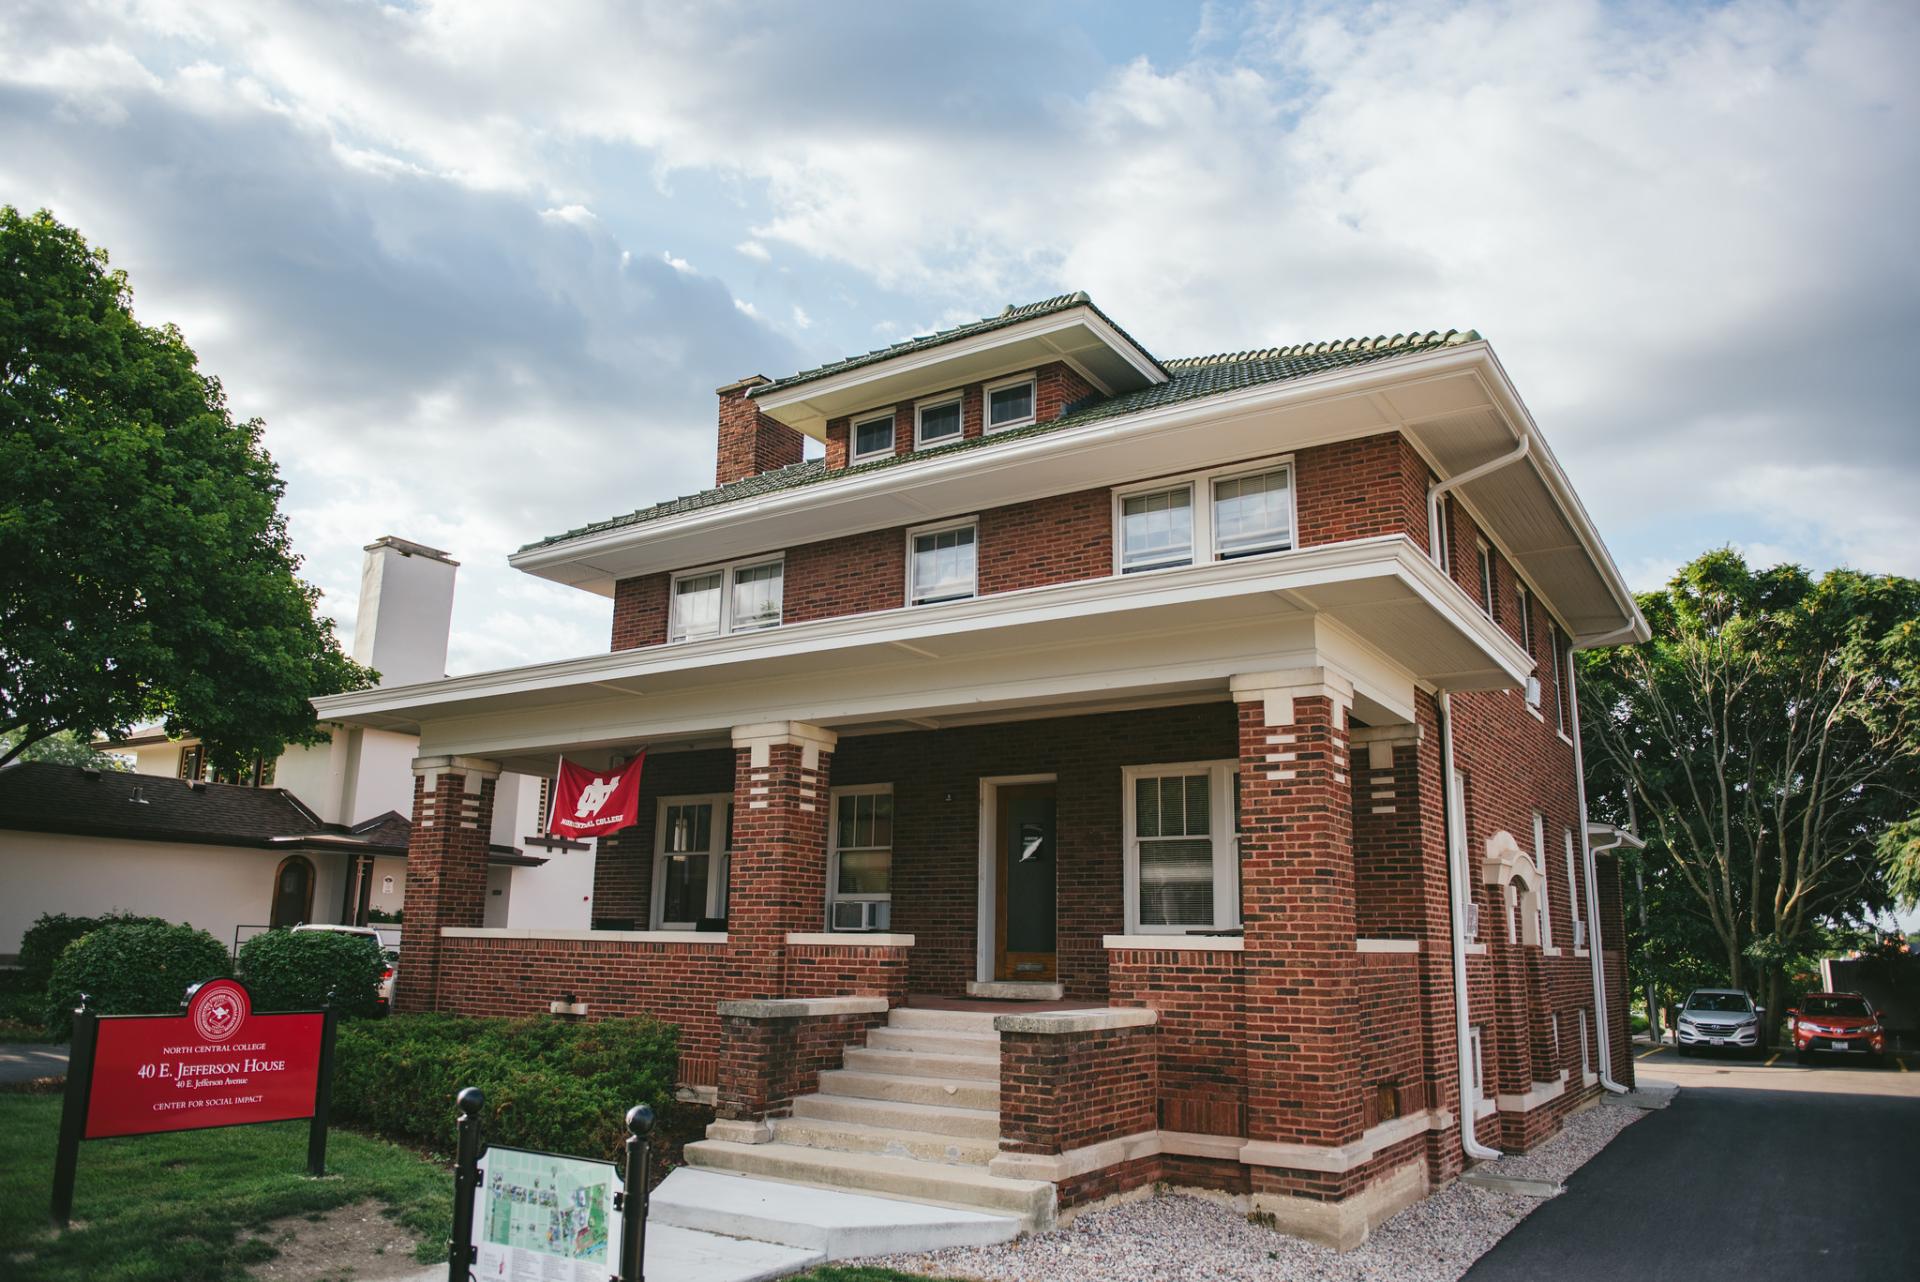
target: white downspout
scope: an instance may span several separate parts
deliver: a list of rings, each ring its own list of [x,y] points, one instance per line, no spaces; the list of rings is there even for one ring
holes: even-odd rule
[[[1440,498],[1451,490],[1502,469],[1527,457],[1530,452],[1531,437],[1523,432],[1518,435],[1516,449],[1432,485],[1427,489],[1430,542],[1436,549],[1440,535],[1438,516]],[[1433,559],[1438,561],[1437,551]]]
[[[1469,999],[1466,965],[1464,909],[1469,899],[1469,884],[1466,863],[1464,816],[1458,803],[1449,693],[1441,690],[1437,698],[1440,718],[1447,853],[1451,908],[1451,943],[1456,1019],[1456,1045],[1461,1107],[1461,1138],[1464,1154],[1478,1160],[1495,1160],[1503,1155],[1477,1141],[1479,1091],[1472,1080]]]
[[[1605,992],[1603,934],[1598,902],[1594,851],[1587,833],[1588,814],[1578,697],[1572,650],[1566,656],[1569,701],[1572,710],[1571,724],[1575,763],[1579,837],[1583,857],[1590,932],[1589,946],[1597,1037],[1599,1045],[1598,1077],[1605,1090],[1617,1094],[1626,1094],[1630,1091],[1611,1077],[1610,1031]]]

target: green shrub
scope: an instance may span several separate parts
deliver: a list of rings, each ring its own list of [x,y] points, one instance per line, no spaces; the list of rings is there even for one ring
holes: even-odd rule
[[[55,964],[47,992],[46,1025],[61,1039],[71,1033],[71,1012],[83,992],[89,995],[91,1009],[102,1014],[161,1014],[177,1012],[186,989],[194,983],[229,974],[227,949],[210,934],[187,925],[138,922],[101,926],[69,944]]]
[[[326,1005],[330,992],[341,1015],[366,1016],[378,1012],[377,991],[385,967],[384,954],[376,939],[332,931],[297,931],[277,929],[254,936],[239,947],[237,971],[250,990],[254,1008],[263,1011],[310,1010]]]
[[[677,1070],[677,1028],[646,1017],[571,1024],[547,1019],[490,1019],[424,1014],[347,1024],[338,1031],[333,1099],[335,1116],[448,1153],[454,1146],[457,1092],[472,1085],[485,1092],[484,1136],[488,1143],[614,1160],[625,1138],[624,1115],[633,1104],[649,1104],[662,1124],[669,1119]]]
[[[169,925],[164,919],[127,913],[110,913],[98,917],[72,916],[65,914],[41,914],[23,935],[19,953],[19,968],[25,981],[43,1001],[46,987],[51,980],[55,964],[68,945],[101,926],[128,924]]]

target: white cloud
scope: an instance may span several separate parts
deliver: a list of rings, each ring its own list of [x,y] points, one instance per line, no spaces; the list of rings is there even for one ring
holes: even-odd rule
[[[753,303],[737,298],[733,298],[733,307],[742,314],[756,319],[760,318],[760,312]]]
[[[749,240],[739,244],[734,248],[742,255],[758,262],[764,263],[770,261],[771,255],[765,246],[757,241]]]
[[[675,270],[684,274],[692,274],[695,270],[687,260],[675,256],[668,252],[662,252],[662,261]]]
[[[803,330],[812,328],[814,322],[808,312],[797,304],[792,307],[792,319],[795,326]]]

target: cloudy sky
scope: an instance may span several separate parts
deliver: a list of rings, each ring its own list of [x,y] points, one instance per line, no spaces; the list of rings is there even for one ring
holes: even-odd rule
[[[1731,542],[1757,558],[1920,574],[1920,249],[1920,4],[1888,3],[1558,3],[1187,5],[1168,3],[857,4],[337,3],[13,0],[0,12],[0,202],[53,208],[130,271],[142,319],[177,322],[242,414],[264,417],[307,572],[350,632],[362,543],[388,532],[447,548],[463,561],[451,667],[461,672],[605,649],[608,603],[508,571],[504,555],[534,538],[712,483],[714,387],[751,372],[774,374],[1080,287],[1162,357],[1418,328],[1477,327],[1493,341],[1636,587],[1650,587],[1699,549]]]

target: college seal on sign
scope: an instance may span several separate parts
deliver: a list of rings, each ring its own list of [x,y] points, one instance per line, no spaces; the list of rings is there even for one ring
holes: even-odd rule
[[[214,980],[197,986],[191,997],[188,1013],[196,1032],[204,1041],[218,1043],[227,1041],[237,1033],[250,1012],[250,1001],[244,986],[232,980]]]

